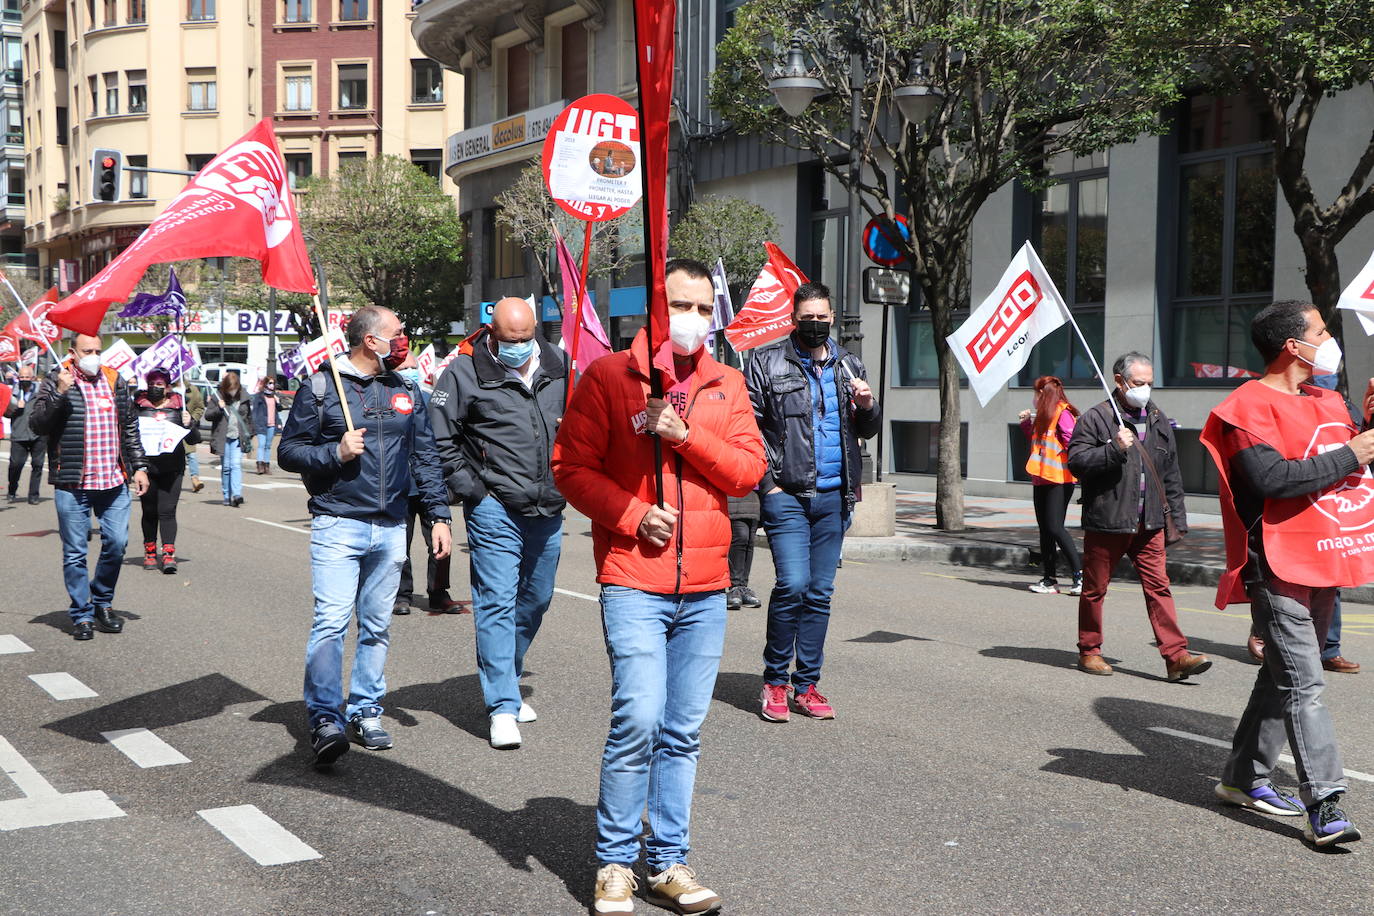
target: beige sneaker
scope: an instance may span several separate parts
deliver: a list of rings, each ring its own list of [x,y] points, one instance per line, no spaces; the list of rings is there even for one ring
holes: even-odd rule
[[[646,896],[653,902],[682,914],[705,914],[717,912],[723,903],[721,897],[698,882],[694,871],[684,863],[677,863],[656,875],[648,875]]]
[[[603,866],[598,870],[594,894],[593,914],[634,913],[633,892],[639,888],[632,870],[628,866],[612,863]]]

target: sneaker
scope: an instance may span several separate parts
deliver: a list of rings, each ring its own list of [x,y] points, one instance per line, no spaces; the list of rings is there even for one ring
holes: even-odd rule
[[[748,586],[742,586],[742,603],[744,607],[754,608],[758,608],[762,606],[761,600],[755,592]]]
[[[144,550],[143,569],[156,569],[158,566],[158,548],[156,542],[144,542]]]
[[[489,742],[492,747],[498,749],[512,749],[520,747],[522,740],[517,724],[517,715],[506,713],[499,713],[490,716],[490,733]]]
[[[352,740],[364,748],[370,750],[385,750],[393,747],[392,737],[382,728],[379,716],[359,716],[352,717],[349,723],[349,733]]]
[[[1072,584],[1062,591],[1063,595],[1078,596],[1082,594],[1082,573],[1076,573],[1073,577]]]
[[[776,722],[787,722],[790,717],[788,702],[788,696],[792,688],[788,685],[777,685],[765,684],[762,690],[761,699],[761,715],[766,720]]]
[[[741,589],[738,587],[732,587],[727,590],[726,597],[726,604],[727,610],[740,610],[743,604],[742,600]]]
[[[645,896],[652,902],[681,914],[705,914],[717,912],[723,903],[719,895],[699,883],[693,870],[684,863],[677,863],[657,874],[648,876]]]
[[[808,685],[804,690],[793,694],[792,699],[792,704],[797,711],[812,718],[821,719],[833,719],[835,716],[833,708],[825,697],[818,693],[814,685]]]
[[[316,723],[311,732],[311,744],[314,756],[314,766],[319,767],[326,767],[331,765],[348,750],[348,740],[343,729],[336,720],[322,716]]]
[[[1344,842],[1352,842],[1360,839],[1361,835],[1357,828],[1348,821],[1344,812],[1336,807],[1343,793],[1337,792],[1306,808],[1307,815],[1304,825],[1304,835],[1310,842],[1319,847]]]
[[[162,551],[162,572],[165,574],[175,574],[178,566],[175,547],[174,544],[163,544]]]
[[[1030,591],[1040,594],[1055,594],[1059,593],[1059,589],[1056,580],[1048,578],[1044,578],[1029,586]]]
[[[1219,783],[1214,788],[1214,792],[1219,799],[1229,803],[1268,814],[1280,816],[1301,816],[1304,812],[1304,807],[1299,799],[1276,789],[1271,783],[1246,791]]]
[[[1202,673],[1210,669],[1212,662],[1206,655],[1193,655],[1185,651],[1184,653],[1166,662],[1166,675],[1168,681],[1176,681],[1185,679],[1193,675]]]
[[[537,716],[536,712],[529,704],[522,702],[516,718],[517,723],[529,723],[537,720]]]
[[[634,913],[633,892],[638,889],[638,884],[630,867],[621,864],[611,863],[602,866],[597,873],[594,895],[593,913],[599,914]]]

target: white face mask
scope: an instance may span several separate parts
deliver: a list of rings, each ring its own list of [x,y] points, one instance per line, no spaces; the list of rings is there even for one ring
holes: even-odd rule
[[[674,353],[681,355],[692,355],[701,348],[710,332],[710,320],[702,316],[694,309],[688,312],[676,312],[670,316],[670,336]]]
[[[1297,341],[1306,346],[1315,348],[1314,359],[1308,360],[1301,356],[1298,356],[1314,368],[1314,375],[1330,375],[1337,372],[1343,356],[1339,342],[1334,338],[1330,338],[1317,345],[1313,345],[1305,341]]]
[[[91,354],[81,357],[78,361],[77,366],[82,373],[88,376],[95,376],[101,367],[101,358],[99,354]]]
[[[1123,396],[1127,403],[1138,409],[1144,409],[1150,400],[1151,388],[1149,385],[1139,385],[1131,388],[1124,389]]]

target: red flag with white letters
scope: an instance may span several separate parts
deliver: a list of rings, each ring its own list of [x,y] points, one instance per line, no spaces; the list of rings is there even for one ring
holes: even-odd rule
[[[792,331],[792,298],[797,289],[809,280],[773,242],[764,242],[768,258],[743,305],[724,332],[728,341],[737,352],[742,352],[784,337]]]
[[[57,301],[58,293],[56,287],[52,287],[35,301],[9,321],[0,332],[17,340],[27,339],[49,344],[59,339],[61,332],[48,315]]]

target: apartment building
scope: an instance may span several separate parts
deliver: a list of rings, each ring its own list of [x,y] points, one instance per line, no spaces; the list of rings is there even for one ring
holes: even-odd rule
[[[0,221],[0,261],[10,270],[32,266],[33,255],[26,256],[24,251],[25,189],[22,36],[22,12],[20,0],[3,0],[0,4],[0,41],[3,45],[4,61],[3,79],[0,83],[0,106],[3,110],[4,139],[3,161],[0,165],[0,192],[5,214]]]

